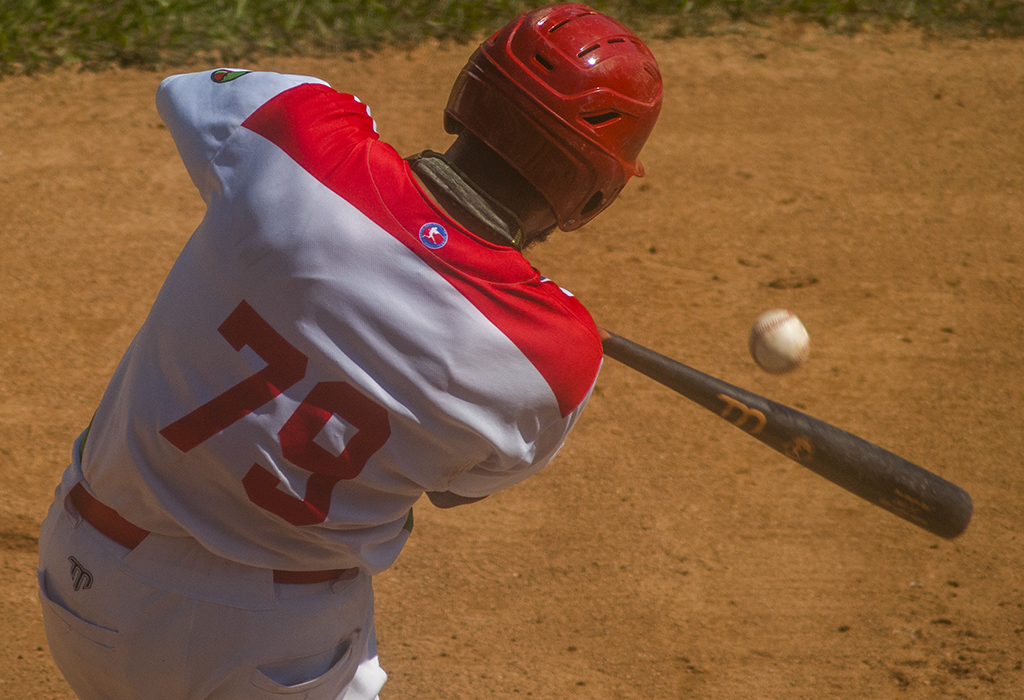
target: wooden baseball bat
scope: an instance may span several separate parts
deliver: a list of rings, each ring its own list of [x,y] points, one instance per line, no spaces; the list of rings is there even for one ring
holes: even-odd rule
[[[940,537],[951,539],[961,534],[967,527],[973,512],[972,499],[966,491],[934,474],[872,443],[818,419],[715,378],[601,328],[604,354],[638,371],[724,418],[768,446],[852,493]]]

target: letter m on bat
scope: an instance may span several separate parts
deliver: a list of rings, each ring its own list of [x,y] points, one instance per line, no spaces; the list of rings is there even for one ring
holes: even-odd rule
[[[763,430],[767,423],[765,415],[760,411],[750,408],[741,402],[725,394],[720,394],[716,396],[726,404],[720,415],[726,420],[730,420],[736,426],[746,430],[752,435],[757,435]],[[746,425],[752,418],[758,423],[751,429],[747,430]],[[730,417],[736,412],[739,414],[734,419]]]

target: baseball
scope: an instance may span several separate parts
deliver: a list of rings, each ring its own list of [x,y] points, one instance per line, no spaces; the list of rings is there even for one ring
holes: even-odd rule
[[[780,374],[789,372],[800,366],[807,358],[809,351],[809,336],[804,326],[794,313],[785,309],[774,309],[761,314],[753,324],[749,337],[749,351],[757,365],[769,373]]]

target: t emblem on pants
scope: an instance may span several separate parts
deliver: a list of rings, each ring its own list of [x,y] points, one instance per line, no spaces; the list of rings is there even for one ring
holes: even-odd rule
[[[93,575],[74,557],[70,555],[69,560],[71,563],[71,575],[73,583],[73,587],[75,591],[91,588],[93,581]]]

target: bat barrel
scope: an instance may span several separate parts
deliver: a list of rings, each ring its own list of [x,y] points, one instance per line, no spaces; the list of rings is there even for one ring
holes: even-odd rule
[[[605,354],[629,366],[724,418],[768,446],[854,494],[940,537],[951,539],[963,533],[972,518],[973,504],[968,493],[954,484],[870,442],[806,414],[720,380],[607,331],[602,331]]]
[[[961,534],[969,524],[973,511],[972,499],[965,490],[929,471],[871,442],[788,407],[762,399],[771,415],[771,425],[766,425],[762,441],[795,461],[852,493],[940,537],[951,539]]]

